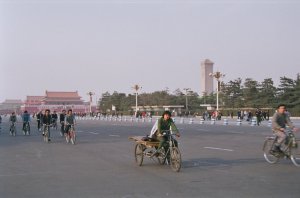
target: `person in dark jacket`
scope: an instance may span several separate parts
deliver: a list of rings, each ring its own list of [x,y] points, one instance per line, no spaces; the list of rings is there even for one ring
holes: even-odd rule
[[[161,148],[164,147],[165,150],[167,150],[167,146],[165,144],[167,140],[167,137],[162,134],[166,131],[168,131],[174,133],[178,137],[180,137],[180,134],[174,122],[171,117],[171,112],[169,111],[165,111],[162,115],[162,116],[157,122],[157,128],[153,135],[151,135],[153,139],[155,139],[159,141],[160,142],[156,152],[153,154],[155,154],[159,153]],[[178,145],[176,139],[175,142],[176,146]]]
[[[277,152],[278,151],[285,150],[285,146],[283,143],[285,140],[287,136],[286,132],[285,134],[285,130],[286,126],[288,126],[295,132],[299,130],[296,128],[295,127],[290,120],[289,116],[286,113],[286,107],[284,104],[280,104],[277,108],[277,113],[276,111],[272,118],[272,130],[274,133],[278,138],[273,151]]]
[[[50,129],[49,125],[50,126],[52,122],[52,118],[50,112],[50,111],[51,110],[47,109],[46,108],[45,113],[42,118],[42,123],[44,127],[43,135],[45,134],[44,132],[47,126],[48,128],[49,126],[48,130],[48,134],[49,140],[50,142]]]
[[[66,110],[62,110],[62,112],[59,117],[61,126],[61,135],[63,136],[65,132],[65,122]]]

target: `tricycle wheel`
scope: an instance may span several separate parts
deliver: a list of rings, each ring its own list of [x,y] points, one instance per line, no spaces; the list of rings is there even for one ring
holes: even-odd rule
[[[137,165],[141,166],[143,162],[144,152],[143,154],[144,148],[145,147],[141,144],[136,144],[135,149],[135,160],[137,164]]]
[[[164,165],[166,160],[166,156],[165,158],[166,155],[164,147],[162,147],[160,152],[158,156],[157,157],[158,161],[160,165]]]

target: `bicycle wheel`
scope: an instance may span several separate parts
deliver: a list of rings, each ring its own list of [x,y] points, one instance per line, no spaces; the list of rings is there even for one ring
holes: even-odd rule
[[[30,132],[30,128],[28,124],[26,124],[25,127],[24,131],[24,135],[27,135],[28,134],[29,136]]]
[[[137,165],[141,166],[143,162],[144,155],[143,151],[144,153],[144,146],[141,144],[136,144],[135,149],[135,160],[137,164]]]
[[[70,132],[67,132],[66,135],[65,139],[66,137],[66,142],[69,143],[70,141]]]
[[[64,136],[64,132],[62,128],[61,128],[60,132],[60,136],[63,137]]]
[[[70,139],[72,144],[74,145],[76,141],[76,137],[74,131],[70,132],[71,139],[70,137]]]
[[[50,131],[49,127],[47,128],[45,128],[44,131],[44,141],[48,143],[49,141],[49,129]]]
[[[297,140],[296,143],[297,143],[296,146],[291,148],[291,159],[294,165],[298,167],[300,167],[300,140]]]
[[[273,164],[277,163],[280,157],[280,156],[275,153],[273,153],[271,154],[272,149],[274,145],[274,139],[269,139],[265,140],[263,148],[264,156],[265,159],[268,163]]]
[[[171,152],[170,155],[170,159],[171,169],[176,172],[179,172],[181,167],[181,155],[179,150],[178,147],[174,147],[169,151]]]
[[[29,136],[30,134],[30,126],[29,124],[27,130],[28,128],[27,133]]]
[[[160,165],[164,165],[166,161],[166,153],[164,148],[162,147],[160,151],[158,156],[157,157],[158,161]]]
[[[12,128],[12,136],[16,136],[16,127],[14,125]]]
[[[44,142],[48,142],[48,133],[49,132],[45,131],[44,136]]]

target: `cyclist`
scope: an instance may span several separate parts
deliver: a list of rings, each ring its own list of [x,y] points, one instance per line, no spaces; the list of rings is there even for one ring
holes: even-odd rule
[[[65,136],[66,134],[69,130],[71,127],[71,125],[75,125],[76,123],[75,117],[74,114],[73,114],[71,109],[69,109],[67,115],[65,117],[65,123],[66,129],[65,127],[66,131],[65,129]]]
[[[38,130],[41,131],[41,127],[43,115],[41,110],[36,116],[37,120],[37,122]]]
[[[65,132],[65,122],[64,124],[66,115],[66,110],[62,110],[62,112],[59,117],[61,126],[61,132],[63,136]]]
[[[53,127],[57,124],[56,121],[57,123],[58,116],[56,112],[57,111],[54,111],[51,116],[52,117],[52,121]]]
[[[50,126],[51,124],[52,119],[51,118],[50,110],[48,108],[47,110],[46,108],[45,113],[42,118],[42,124],[45,125],[46,125],[45,127],[44,125],[43,137],[45,133],[46,132],[44,132],[47,126],[47,125]],[[49,137],[48,141],[52,141],[50,139],[50,128],[48,131],[48,139]]]
[[[12,129],[12,126],[15,122],[16,124],[17,118],[15,114],[15,112],[11,112],[13,113],[10,115],[9,121],[11,122],[10,129],[10,133]]]
[[[283,142],[284,142],[287,136],[285,132],[285,127],[288,126],[294,131],[294,132],[298,130],[298,129],[294,127],[290,120],[288,115],[286,113],[286,106],[283,104],[279,104],[277,108],[277,112],[273,115],[272,122],[272,130],[277,137],[278,138],[274,148],[273,147],[273,152],[279,152],[285,150]]]
[[[169,111],[165,111],[162,115],[162,116],[157,122],[152,129],[150,136],[150,137],[159,141],[160,142],[158,147],[155,153],[153,154],[155,154],[159,153],[161,148],[164,147],[167,151],[167,148],[165,148],[165,144],[168,138],[163,135],[164,130],[165,131],[171,130],[177,137],[180,137],[180,134],[171,117],[171,112]],[[177,147],[177,142],[175,139],[175,144]]]
[[[30,124],[29,126],[30,119],[30,115],[27,110],[25,110],[22,116],[23,124],[23,131],[25,134],[25,127],[28,122],[29,128],[30,131]]]

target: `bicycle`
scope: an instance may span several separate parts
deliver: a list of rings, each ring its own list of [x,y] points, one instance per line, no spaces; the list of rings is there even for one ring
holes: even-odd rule
[[[274,151],[275,145],[277,141],[278,137],[276,136],[268,137],[267,136],[265,141],[264,142],[263,148],[264,156],[265,159],[268,163],[273,164],[278,163],[279,159],[286,158],[291,160],[295,166],[300,167],[300,140],[297,140],[294,134],[291,129],[286,129],[286,131],[285,131],[287,135],[285,142],[282,144],[285,144],[285,149],[282,151]]]
[[[56,130],[57,130],[57,119],[52,119],[52,128]]]
[[[16,129],[15,122],[12,122],[10,128],[10,135],[12,136],[16,136]]]
[[[60,136],[63,137],[63,135],[65,132],[65,126],[64,122],[60,122],[61,125]]]
[[[29,122],[26,122],[24,128],[23,132],[26,137],[26,133],[28,135],[30,135],[30,126]]]
[[[74,145],[76,141],[76,136],[74,126],[72,123],[71,125],[69,124],[67,125],[68,129],[66,132],[66,141],[67,143],[72,142],[70,143]]]
[[[179,172],[181,168],[181,154],[179,149],[175,142],[175,138],[171,131],[164,131],[163,134],[167,139],[166,145],[164,145],[158,152],[157,150],[159,143],[160,142],[156,141],[143,140],[143,137],[139,136],[130,137],[130,139],[132,139],[137,142],[136,143],[134,152],[135,156],[135,162],[140,166],[142,165],[144,157],[148,157],[152,159],[157,159],[159,164],[163,165],[166,164],[170,165],[172,170],[176,172]]]
[[[43,138],[44,142],[45,142],[49,143],[50,137],[50,129],[51,125],[49,125],[43,124],[44,128],[43,133],[44,131]]]

